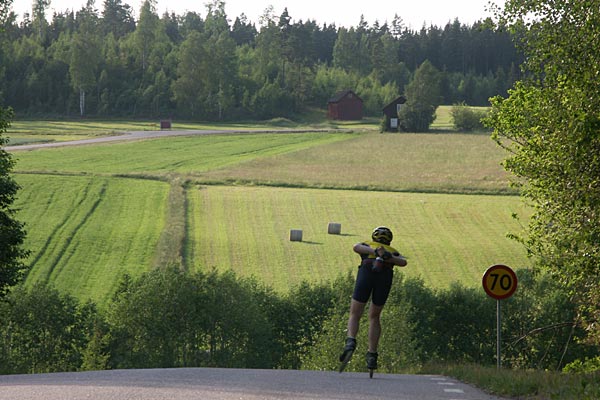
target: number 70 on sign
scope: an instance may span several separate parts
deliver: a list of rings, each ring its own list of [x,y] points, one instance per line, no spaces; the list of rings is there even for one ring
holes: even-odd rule
[[[482,280],[482,284],[485,291],[490,297],[498,300],[505,299],[513,295],[516,290],[518,281],[516,275],[512,269],[505,265],[497,264],[488,268],[484,274]]]

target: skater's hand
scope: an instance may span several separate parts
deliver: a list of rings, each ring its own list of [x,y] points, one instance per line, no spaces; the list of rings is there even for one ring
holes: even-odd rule
[[[391,258],[392,256],[393,255],[382,246],[375,249],[375,254],[377,257],[381,257],[382,259],[387,260]]]

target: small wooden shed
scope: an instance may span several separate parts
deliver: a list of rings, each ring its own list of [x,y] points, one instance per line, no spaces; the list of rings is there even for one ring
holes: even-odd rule
[[[397,131],[399,127],[398,122],[398,114],[403,104],[405,104],[407,99],[403,96],[400,96],[383,108],[383,115],[384,113],[386,123],[385,126],[386,131]]]
[[[328,101],[328,118],[335,120],[361,120],[363,116],[363,100],[351,90],[345,90],[337,93]]]

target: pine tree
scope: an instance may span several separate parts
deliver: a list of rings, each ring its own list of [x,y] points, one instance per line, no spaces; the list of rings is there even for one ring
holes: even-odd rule
[[[23,224],[15,219],[15,210],[13,206],[14,199],[19,187],[10,174],[14,165],[14,161],[9,153],[3,149],[0,149],[0,298],[4,296],[8,291],[10,287],[18,283],[22,278],[26,270],[23,260],[29,253],[21,247],[25,238],[25,233]],[[6,145],[8,141],[3,135],[6,131],[14,114],[11,108],[4,108],[0,107],[0,146]]]

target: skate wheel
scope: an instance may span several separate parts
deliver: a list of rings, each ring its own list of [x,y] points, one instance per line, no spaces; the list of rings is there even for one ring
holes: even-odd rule
[[[341,361],[341,363],[338,371],[341,373],[343,372],[352,357],[354,351],[349,351]]]

